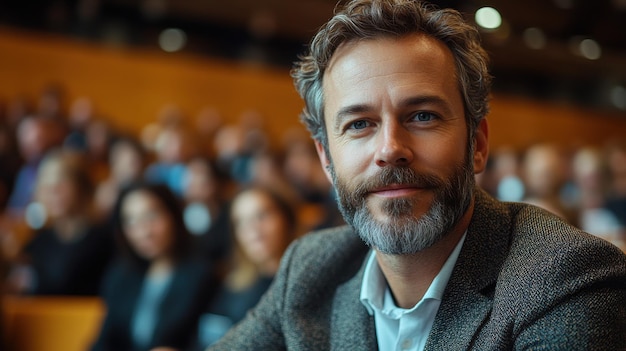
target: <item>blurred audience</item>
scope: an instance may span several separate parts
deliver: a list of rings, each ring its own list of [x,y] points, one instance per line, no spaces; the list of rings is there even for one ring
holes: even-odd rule
[[[6,318],[0,318],[0,350],[10,350],[6,340],[7,340],[5,322],[6,324]],[[4,255],[0,251],[0,280],[5,281],[7,274],[8,269],[8,265]],[[3,302],[0,306],[0,316],[4,316],[5,311]],[[5,292],[0,289],[0,299],[4,299]]]
[[[4,123],[0,123],[0,206],[0,211],[4,211],[6,205],[11,191],[13,188],[17,172],[20,166],[20,159],[17,151],[17,147],[14,132],[8,124]]]
[[[98,183],[104,180],[109,173],[109,152],[112,142],[115,140],[116,136],[114,131],[107,121],[98,118],[90,121],[86,129],[86,148],[83,153],[90,159],[90,174],[93,180]]]
[[[563,160],[557,147],[550,144],[538,144],[532,146],[525,152],[521,166],[521,170],[523,181],[526,185],[526,191],[525,196],[522,201],[543,208],[568,221],[574,223],[565,206],[561,201],[560,194],[561,188],[565,181]]]
[[[301,201],[298,192],[289,181],[284,173],[284,169],[281,165],[281,161],[276,153],[268,151],[259,151],[251,154],[249,159],[247,172],[249,176],[246,182],[241,182],[241,185],[251,185],[253,184],[263,186],[271,189],[283,198],[292,203],[298,205]]]
[[[155,120],[135,136],[122,134],[94,111],[94,104],[87,96],[74,100],[66,115],[63,108],[65,93],[60,85],[46,86],[33,105],[25,95],[7,101],[0,116],[0,205],[4,215],[0,219],[0,244],[9,268],[6,292],[20,294],[92,295],[100,291],[107,305],[107,314],[92,350],[150,350],[158,347],[182,350],[214,343],[256,303],[272,281],[285,248],[295,237],[312,230],[344,224],[334,198],[333,190],[325,175],[312,142],[304,128],[284,131],[284,136],[268,135],[263,114],[253,109],[244,110],[232,124],[214,107],[203,107],[190,122],[177,105],[165,105]],[[626,250],[626,138],[602,145],[578,147],[565,154],[562,145],[535,143],[522,150],[505,146],[494,148],[484,173],[476,176],[478,183],[495,197],[507,201],[523,201],[535,204]]]
[[[164,129],[177,128],[185,125],[184,120],[183,113],[179,107],[175,104],[165,104],[160,110],[157,115],[156,121],[147,124],[143,126],[139,134],[140,141],[145,149],[149,152],[156,152],[156,145],[159,137]]]
[[[578,214],[577,223],[580,228],[586,231],[608,239],[619,236],[623,229],[617,218],[611,211],[606,208],[606,201],[609,189],[609,175],[607,163],[601,151],[595,148],[589,147],[585,147],[578,150],[574,156],[572,162],[573,180],[575,187],[578,196],[574,205]]]
[[[82,97],[73,101],[70,107],[68,117],[69,131],[64,140],[64,146],[74,149],[83,150],[87,150],[87,140],[86,131],[89,124],[94,119],[94,107],[90,98]]]
[[[108,167],[109,173],[107,178],[103,180],[98,184],[96,189],[95,204],[96,209],[101,218],[108,218],[120,192],[124,187],[142,179],[147,162],[147,155],[141,144],[135,139],[131,137],[119,137],[113,141],[108,151]]]
[[[617,218],[623,227],[626,227],[626,138],[623,140],[612,142],[608,147],[606,153],[609,171],[609,193],[607,201],[607,207]]]
[[[190,131],[181,126],[168,126],[161,130],[157,138],[155,145],[156,160],[147,166],[145,173],[145,178],[148,182],[156,184],[165,184],[178,196],[182,196],[184,183],[185,169],[185,165],[197,152],[195,138]]]
[[[199,153],[207,157],[212,160],[216,160],[216,153],[215,146],[213,142],[218,131],[224,123],[222,115],[217,108],[210,106],[206,106],[199,111],[195,118],[194,125],[198,138],[198,143]]]
[[[97,295],[104,271],[113,253],[113,240],[109,232],[104,232],[94,218],[91,205],[92,201],[93,188],[82,156],[74,152],[59,150],[55,150],[47,154],[42,162],[37,175],[34,202],[30,203],[26,211],[26,221],[34,231],[31,237],[16,260],[8,282],[9,291],[15,293],[43,295]]]
[[[37,116],[27,116],[20,121],[17,127],[16,133],[18,150],[23,162],[16,176],[14,186],[7,204],[9,214],[17,216],[21,216],[25,208],[32,200],[39,164],[41,160],[50,149],[60,146],[64,136],[64,130],[62,125],[55,120]]]
[[[107,313],[96,341],[91,350],[150,350],[156,347],[167,347],[184,350],[194,342],[199,314],[212,296],[216,287],[212,268],[206,261],[193,255],[191,236],[185,228],[180,202],[167,186],[160,184],[137,183],[130,186],[121,193],[114,210],[116,233],[120,248],[121,257],[111,266],[104,283],[102,295],[106,303]]]
[[[187,163],[184,185],[183,198],[185,203],[184,218],[186,227],[194,236],[196,246],[202,255],[215,265],[218,270],[223,271],[224,262],[230,252],[231,246],[228,203],[227,198],[230,192],[230,183],[221,177],[210,160],[205,157],[195,157]]]
[[[215,160],[218,171],[222,174],[230,178],[239,183],[244,183],[249,181],[250,175],[248,171],[251,156],[246,148],[245,137],[245,133],[239,125],[233,124],[228,124],[220,127],[216,132],[213,142],[215,153]]]
[[[624,139],[610,143],[605,152],[609,171],[609,189],[605,204],[605,208],[613,214],[619,223],[621,230],[619,235],[612,238],[612,242],[626,252],[626,138]]]
[[[484,178],[479,180],[479,184],[487,191],[500,200],[505,201],[522,201],[526,191],[525,186],[521,178],[521,162],[518,153],[512,148],[508,146],[496,147],[491,153],[487,165],[487,169],[479,176]]]
[[[286,136],[283,147],[285,155],[284,165],[282,171],[287,179],[298,193],[301,199],[308,202],[324,202],[331,192],[332,186],[326,177],[316,152],[313,142],[305,135],[299,133]]]
[[[271,189],[259,186],[243,189],[234,198],[231,205],[231,220],[235,243],[230,270],[225,279],[217,296],[210,304],[201,321],[199,339],[202,347],[206,347],[221,338],[229,328],[243,318],[249,309],[254,307],[271,283],[278,269],[281,258],[288,245],[296,236],[296,219],[292,205]]]
[[[43,118],[55,120],[64,124],[67,123],[64,110],[65,106],[66,91],[63,85],[57,82],[52,82],[43,87],[38,97],[36,104],[36,109],[35,113],[39,116]]]
[[[318,157],[313,142],[304,132],[290,130],[284,135],[283,146],[285,157],[282,171],[293,189],[297,192],[301,202],[301,208],[298,219],[303,232],[307,232],[312,230],[337,226],[345,223],[339,211],[335,197],[334,189],[326,177]]]
[[[30,100],[27,96],[22,94],[9,99],[5,107],[4,116],[4,122],[9,128],[11,130],[15,131],[17,128],[17,126],[22,119],[27,116],[33,114],[33,109],[32,104]]]

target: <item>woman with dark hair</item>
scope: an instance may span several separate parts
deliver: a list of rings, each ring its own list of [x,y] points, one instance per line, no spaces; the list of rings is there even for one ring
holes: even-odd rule
[[[194,256],[190,247],[191,238],[185,227],[179,200],[165,185],[138,183],[123,190],[114,208],[115,229],[121,253],[120,257],[111,267],[103,285],[103,295],[108,309],[99,336],[91,350],[150,350],[160,346],[184,350],[194,338],[200,312],[212,295],[214,287],[213,273],[206,261]]]

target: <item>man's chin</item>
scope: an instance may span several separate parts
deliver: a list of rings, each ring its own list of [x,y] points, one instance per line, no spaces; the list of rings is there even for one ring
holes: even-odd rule
[[[383,225],[398,225],[407,222],[412,222],[419,221],[429,210],[429,208],[419,209],[417,203],[405,201],[390,201],[382,206],[378,206],[374,209],[370,209],[370,212],[372,219]]]

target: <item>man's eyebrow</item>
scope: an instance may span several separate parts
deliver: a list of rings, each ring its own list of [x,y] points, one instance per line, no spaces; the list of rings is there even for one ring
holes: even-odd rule
[[[451,113],[451,108],[449,102],[443,98],[439,96],[435,95],[421,95],[419,96],[415,96],[407,98],[401,101],[400,106],[404,107],[411,106],[415,106],[427,104],[435,105],[444,110],[443,112],[447,114]]]
[[[373,111],[371,107],[365,104],[356,104],[350,105],[342,108],[335,114],[334,129],[339,129],[342,122],[348,116],[360,113],[368,112]]]

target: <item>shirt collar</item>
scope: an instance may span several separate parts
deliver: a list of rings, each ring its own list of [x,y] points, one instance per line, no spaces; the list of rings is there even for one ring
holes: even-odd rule
[[[383,310],[385,294],[388,288],[386,280],[379,266],[375,256],[376,252],[372,250],[367,260],[362,282],[361,287],[360,300],[367,310],[370,315],[373,315],[375,310],[381,311]],[[465,232],[434,279],[422,299],[432,299],[441,300],[446,286],[449,280],[463,245],[467,232]]]

